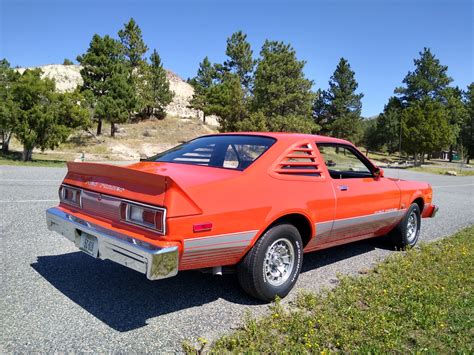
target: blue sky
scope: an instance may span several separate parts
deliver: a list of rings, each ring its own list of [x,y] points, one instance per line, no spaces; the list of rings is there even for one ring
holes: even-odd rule
[[[149,47],[157,49],[166,67],[186,79],[195,75],[199,63],[206,54],[214,62],[222,62],[225,58],[226,38],[239,29],[245,31],[257,57],[264,39],[281,40],[292,44],[296,50],[298,58],[307,61],[305,72],[308,78],[314,80],[315,88],[327,88],[329,79],[340,57],[347,58],[356,74],[360,89],[365,95],[363,102],[363,115],[370,116],[379,113],[396,86],[400,85],[403,78],[409,70],[413,70],[413,59],[423,47],[430,47],[442,63],[449,66],[449,74],[454,80],[454,84],[464,88],[473,80],[473,2],[469,0],[406,0],[394,1],[372,0],[293,1],[203,0],[186,1],[104,0],[87,1],[67,0],[0,0],[0,57],[6,57],[13,66],[31,66],[63,62],[64,58],[74,59],[86,50],[93,33],[115,35],[130,17],[134,17],[142,29],[144,38]]]

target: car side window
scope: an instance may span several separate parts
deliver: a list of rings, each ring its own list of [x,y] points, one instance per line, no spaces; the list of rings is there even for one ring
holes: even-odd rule
[[[318,148],[320,153],[323,158],[331,176],[334,179],[357,178],[369,177],[372,176],[371,170],[369,168],[351,149],[340,145],[318,144]]]

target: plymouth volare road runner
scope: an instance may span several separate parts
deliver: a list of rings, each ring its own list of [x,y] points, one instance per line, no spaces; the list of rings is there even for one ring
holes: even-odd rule
[[[372,163],[348,141],[323,136],[281,133],[231,133],[203,136],[135,164],[124,166],[89,163],[68,162],[68,171],[59,190],[60,203],[58,207],[48,209],[46,213],[48,228],[61,234],[92,257],[110,260],[142,273],[152,280],[170,277],[182,270],[201,269],[220,274],[223,267],[236,266],[238,279],[243,289],[252,296],[266,301],[286,296],[293,287],[299,275],[305,253],[355,241],[389,234],[395,244],[401,247],[415,245],[419,238],[421,218],[434,216],[438,208],[432,203],[432,187],[426,183],[385,178],[382,170]]]

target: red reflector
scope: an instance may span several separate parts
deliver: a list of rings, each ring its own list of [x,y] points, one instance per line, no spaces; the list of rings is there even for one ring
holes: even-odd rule
[[[210,231],[212,228],[212,223],[202,223],[198,224],[194,224],[193,227],[193,232],[197,232]]]

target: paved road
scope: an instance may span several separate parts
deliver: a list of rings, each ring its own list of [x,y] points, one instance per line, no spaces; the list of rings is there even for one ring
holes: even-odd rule
[[[66,172],[62,168],[0,167],[0,230],[1,240],[0,341],[0,352],[53,351],[178,351],[184,338],[201,336],[212,338],[237,326],[246,309],[250,309],[254,314],[264,313],[267,307],[247,297],[239,288],[234,275],[215,277],[195,272],[184,272],[173,278],[156,282],[149,281],[142,275],[112,263],[96,260],[78,251],[66,240],[47,230],[44,218],[45,209],[57,203],[57,186]],[[422,241],[434,240],[474,223],[474,177],[450,177],[387,169],[386,174],[391,176],[429,181],[434,187],[436,203],[441,207],[437,218],[423,221]],[[337,273],[350,274],[369,267],[392,252],[387,244],[373,239],[306,255],[303,270],[297,285],[299,289],[319,290],[323,286],[333,285]]]

